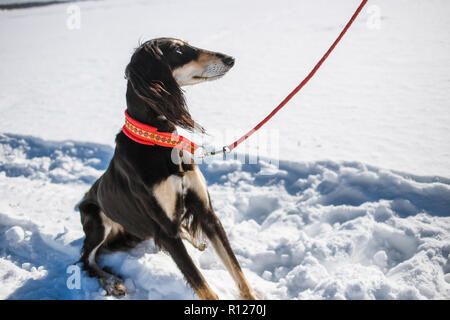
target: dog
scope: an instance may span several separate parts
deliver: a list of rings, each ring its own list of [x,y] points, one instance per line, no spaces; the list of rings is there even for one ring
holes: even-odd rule
[[[202,251],[205,247],[203,240],[207,238],[236,283],[242,299],[254,299],[258,298],[246,279],[234,254],[222,225],[214,211],[205,179],[195,162],[186,151],[159,145],[147,145],[136,142],[121,131],[116,137],[116,148],[107,170],[92,186],[78,205],[85,237],[82,248],[80,261],[90,276],[98,278],[101,285],[109,295],[120,296],[127,294],[127,289],[121,277],[106,268],[100,268],[95,260],[101,251],[121,250],[133,247],[143,240],[153,239],[156,246],[170,255],[188,283],[200,299],[218,299],[193,262],[186,249],[182,239],[188,240],[191,244]],[[125,71],[127,82],[126,101],[128,115],[136,121],[155,128],[160,132],[176,132],[177,126],[193,131],[205,132],[202,126],[193,120],[187,108],[181,87],[217,79],[223,76],[233,67],[235,60],[231,56],[194,47],[184,41],[172,38],[158,38],[143,43],[135,50]]]

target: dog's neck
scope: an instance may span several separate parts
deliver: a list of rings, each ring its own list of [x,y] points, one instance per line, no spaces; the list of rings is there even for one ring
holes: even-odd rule
[[[176,131],[176,127],[162,115],[157,113],[151,108],[147,104],[147,102],[143,101],[132,89],[130,83],[128,85],[126,96],[127,104],[127,111],[130,117],[137,121],[153,127],[157,128],[159,132],[172,132]]]

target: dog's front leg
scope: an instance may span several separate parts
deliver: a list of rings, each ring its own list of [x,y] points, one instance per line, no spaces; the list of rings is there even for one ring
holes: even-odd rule
[[[182,238],[173,238],[165,236],[160,239],[162,247],[169,253],[177,265],[180,270],[183,274],[186,280],[195,292],[200,299],[205,300],[217,300],[218,296],[213,292],[192,260],[187,251],[181,239]]]
[[[243,299],[249,300],[258,298],[248,283],[234,254],[232,250],[227,237],[221,223],[214,212],[207,189],[206,181],[197,166],[193,170],[185,173],[184,181],[187,192],[185,197],[186,215],[195,217],[200,223],[202,231],[210,241],[218,255],[233,278],[239,288],[240,294]]]
[[[202,228],[213,246],[218,255],[238,286],[242,299],[247,300],[255,300],[259,298],[250,286],[246,279],[236,258],[232,250],[225,232],[221,223],[211,207],[206,219],[202,222]]]

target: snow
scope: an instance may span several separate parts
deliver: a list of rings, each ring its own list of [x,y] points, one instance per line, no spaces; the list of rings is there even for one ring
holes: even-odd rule
[[[446,299],[450,297],[448,277],[450,270],[450,221],[448,210],[450,206],[450,181],[424,177],[416,178],[406,174],[376,168],[359,163],[326,161],[300,163],[281,161],[277,174],[260,175],[267,163],[263,161],[255,165],[217,159],[201,167],[209,184],[214,206],[229,236],[233,248],[250,282],[265,299]],[[105,298],[98,284],[83,273],[81,289],[70,290],[66,287],[67,267],[78,260],[83,234],[74,205],[97,176],[88,175],[96,170],[98,176],[106,166],[113,149],[109,146],[64,141],[58,142],[8,134],[2,134],[0,159],[7,159],[18,154],[29,162],[49,164],[28,170],[26,166],[16,166],[14,170],[1,170],[0,226],[1,280],[6,284],[0,291],[1,297],[19,299],[90,299]],[[131,293],[126,299],[190,299],[195,297],[170,257],[154,248],[152,241],[146,241],[133,250],[103,256],[102,262],[123,275]],[[212,287],[222,299],[235,299],[238,293],[227,272],[210,247],[201,253],[187,244],[190,253]],[[50,173],[58,169],[60,180]]]
[[[450,166],[448,97],[450,40],[448,36],[450,7],[448,1],[378,1],[371,10],[366,9],[315,77],[252,141],[264,141],[269,132],[279,137],[276,155],[262,145],[257,163],[245,162],[244,150],[256,151],[253,145],[241,145],[231,157],[208,159],[200,165],[209,185],[213,205],[226,230],[232,246],[252,287],[265,299],[450,299]],[[72,279],[84,236],[75,204],[106,168],[113,153],[114,137],[122,125],[125,83],[122,72],[138,40],[168,35],[188,40],[194,45],[231,54],[238,60],[232,71],[222,80],[185,88],[191,113],[211,134],[206,138],[211,145],[220,146],[243,133],[264,116],[307,74],[335,37],[360,1],[289,1],[227,2],[226,6],[200,1],[190,3],[174,0],[161,3],[112,0],[75,3],[81,8],[81,30],[66,29],[67,4],[0,12],[0,105],[2,124],[0,139],[0,299],[115,299],[106,295],[97,282],[82,272],[78,289]],[[131,293],[122,299],[197,299],[168,255],[157,251],[150,239],[132,250],[102,256],[101,263],[122,274]],[[214,291],[223,299],[238,299],[237,288],[210,246],[202,253],[186,243],[189,252]],[[370,11],[382,13],[379,28],[369,26]]]
[[[14,246],[18,244],[24,240],[25,234],[23,230],[20,226],[14,226],[9,229],[5,231],[5,238],[8,243],[10,246]]]

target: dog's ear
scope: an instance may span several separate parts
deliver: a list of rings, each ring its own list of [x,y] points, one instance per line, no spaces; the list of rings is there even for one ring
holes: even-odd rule
[[[156,41],[152,40],[145,43],[136,49],[125,71],[125,77],[129,82],[133,91],[141,100],[145,102],[146,106],[154,110],[157,114],[165,116],[166,119],[176,125],[189,130],[197,130],[204,132],[203,128],[193,120],[186,106],[184,96],[179,86],[173,77],[172,72],[163,54]]]

